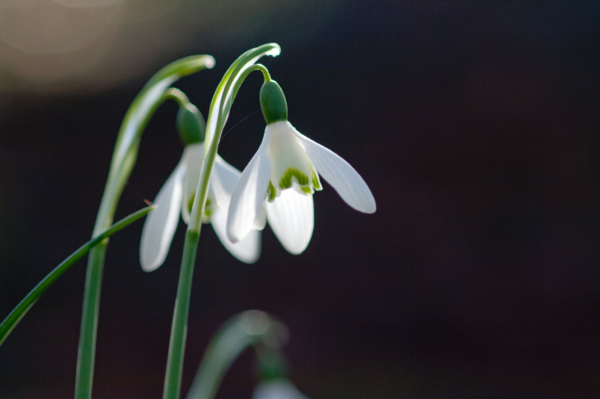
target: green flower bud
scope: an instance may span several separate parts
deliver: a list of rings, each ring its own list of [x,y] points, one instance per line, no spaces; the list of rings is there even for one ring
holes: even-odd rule
[[[182,141],[186,146],[192,144],[204,142],[206,124],[204,118],[197,108],[197,107],[190,103],[187,103],[184,107],[180,107],[177,115],[176,122],[178,132]]]
[[[260,91],[260,98],[261,108],[267,125],[280,121],[287,121],[288,117],[288,111],[287,104],[284,93],[279,85],[276,81],[272,80],[264,83]]]

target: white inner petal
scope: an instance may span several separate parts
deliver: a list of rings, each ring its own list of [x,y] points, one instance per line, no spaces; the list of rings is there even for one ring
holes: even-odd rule
[[[309,195],[298,194],[295,190],[284,190],[278,198],[271,203],[267,202],[265,206],[268,221],[271,228],[285,249],[292,254],[300,254],[305,250],[311,239],[314,227],[314,219],[313,196]]]
[[[301,186],[311,186],[312,175],[310,165],[304,148],[292,133],[288,127],[288,121],[281,121],[273,124],[273,134],[269,149],[269,155],[271,162],[271,174],[270,178],[273,185],[278,188],[284,189],[292,187],[294,181]]]

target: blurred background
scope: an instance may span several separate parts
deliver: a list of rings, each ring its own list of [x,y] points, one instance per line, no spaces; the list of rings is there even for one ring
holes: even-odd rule
[[[263,235],[263,253],[256,265],[241,264],[226,252],[210,227],[203,230],[194,280],[183,388],[186,393],[211,334],[232,315],[254,307],[277,315],[291,328],[291,340],[285,349],[291,364],[293,381],[309,398],[600,398],[600,5],[590,1],[372,1],[259,0],[255,1],[63,0],[0,0],[0,320],[44,276],[91,235],[118,129],[130,102],[154,72],[173,60],[192,54],[212,54],[217,66],[176,82],[205,115],[215,89],[227,67],[245,50],[270,41],[282,45],[280,57],[262,59],[288,96],[290,121],[298,130],[341,155],[355,167],[373,191],[379,210],[370,216],[348,208],[330,186],[315,195],[315,231],[309,247],[300,257],[287,254],[267,226]],[[166,263],[154,273],[142,273],[138,258],[141,221],[112,238],[106,261],[96,358],[95,398],[160,398],[184,231],[181,223]],[[85,266],[82,260],[49,289],[0,348],[0,398],[69,398],[73,394]],[[141,145],[139,159],[119,204],[116,220],[144,206],[143,199],[153,199],[179,160],[182,149],[175,131],[176,104],[166,103],[150,122]],[[257,100],[262,78],[257,72],[247,80],[236,99],[226,130],[243,120],[223,137],[219,153],[230,163],[242,170],[258,147],[265,127]],[[252,353],[245,353],[226,377],[217,398],[249,398],[255,383]]]

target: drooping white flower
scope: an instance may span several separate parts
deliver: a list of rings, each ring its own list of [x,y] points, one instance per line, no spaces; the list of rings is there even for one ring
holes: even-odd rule
[[[185,146],[182,158],[159,192],[154,202],[158,206],[147,218],[143,228],[140,249],[140,260],[143,270],[148,272],[154,270],[163,264],[168,252],[181,214],[184,221],[188,224],[194,198],[198,184],[204,153],[204,144],[196,138],[192,143]],[[244,239],[234,243],[229,240],[226,233],[227,211],[233,190],[240,176],[240,172],[217,155],[210,182],[208,196],[203,217],[203,223],[211,223],[218,237],[227,250],[239,260],[246,263],[254,263],[260,255],[260,231],[254,230],[247,235]],[[178,122],[186,119],[178,117]]]
[[[376,209],[374,197],[363,179],[346,161],[336,154],[298,132],[287,120],[287,106],[282,90],[274,80],[264,84],[261,90],[261,105],[267,125],[262,142],[257,152],[244,170],[232,194],[227,225],[227,234],[232,243],[242,240],[251,232],[256,219],[260,217],[263,207],[266,211],[268,221],[279,240],[287,251],[293,254],[303,253],[309,242],[314,228],[313,191],[322,189],[319,176],[323,177],[338,193],[346,203],[356,210],[366,213],[374,213]]]
[[[307,399],[307,397],[300,392],[289,380],[281,378],[283,379],[268,380],[261,383],[255,388],[252,399]]]

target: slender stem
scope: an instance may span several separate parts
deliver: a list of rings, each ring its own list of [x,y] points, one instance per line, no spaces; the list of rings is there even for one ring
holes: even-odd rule
[[[83,308],[80,331],[80,339],[78,351],[78,358],[75,390],[78,399],[90,398],[91,394],[94,370],[99,306],[105,255],[109,240],[105,240],[93,249],[90,253],[85,283]]]
[[[166,92],[162,95],[163,100],[169,99],[173,100],[178,103],[179,107],[185,107],[188,103],[189,105],[189,100],[187,96],[180,90],[172,87],[165,91]]]
[[[214,165],[222,132],[235,94],[244,79],[238,79],[243,72],[244,68],[251,67],[258,58],[268,54],[275,55],[279,54],[279,46],[275,44],[267,44],[248,51],[238,58],[226,72],[219,85],[213,97],[209,111],[209,117],[205,139],[205,143],[209,142],[203,162],[186,235],[176,302],[172,327],[163,395],[163,399],[179,399],[182,375],[191,287],[191,279],[201,227],[201,221],[205,206],[209,188],[210,178]],[[211,122],[216,117],[216,123]]]
[[[93,233],[94,238],[111,225],[121,193],[136,161],[141,135],[145,127],[156,110],[168,97],[163,96],[173,82],[182,77],[214,66],[214,57],[203,55],[196,55],[177,60],[158,71],[148,82],[129,107],[120,129],[112,159],[108,177]],[[75,399],[91,399],[100,295],[105,256],[109,240],[105,240],[102,244],[92,248],[89,255],[85,286],[77,365],[75,393]]]
[[[186,234],[181,268],[176,299],[170,340],[166,374],[163,394],[163,398],[178,398],[180,390],[186,339],[187,333],[187,325],[195,259],[200,235],[200,232],[188,230]]]
[[[256,64],[249,68],[248,68],[247,72],[248,72],[242,79],[246,77],[245,76],[251,72],[255,70],[259,70],[262,72],[264,79],[266,82],[270,82],[271,78],[270,74],[268,70],[264,65],[260,64]]]
[[[105,257],[109,239],[105,239],[102,243],[91,249],[89,253],[84,292],[76,374],[75,393],[75,399],[91,399],[92,392],[100,298]],[[126,181],[130,174],[137,157],[137,151],[139,144],[139,136],[133,143],[122,160],[121,165],[111,165],[109,176],[101,202],[92,237],[95,237],[112,223],[118,202]],[[143,119],[137,126],[140,135],[150,118],[165,99],[160,97],[147,109]],[[127,121],[133,107],[141,102],[138,95],[125,119]],[[124,131],[127,125],[125,121],[120,131]]]

